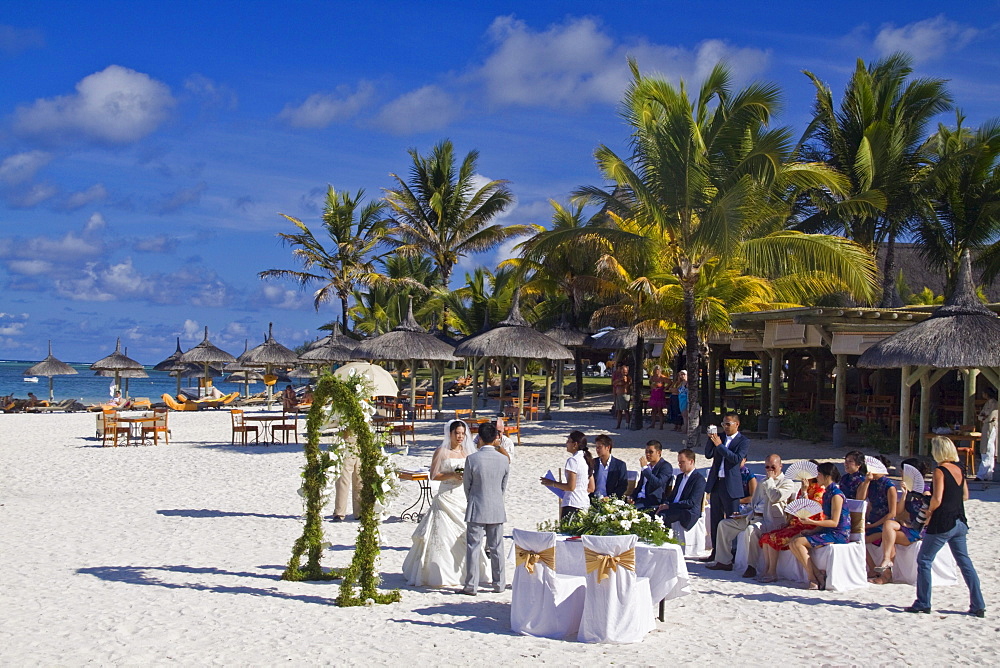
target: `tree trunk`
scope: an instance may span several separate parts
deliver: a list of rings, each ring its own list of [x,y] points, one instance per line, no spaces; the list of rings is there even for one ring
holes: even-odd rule
[[[699,354],[699,342],[695,309],[695,282],[698,276],[691,276],[682,283],[684,303],[686,350],[686,369],[688,373],[688,420],[687,443],[690,447],[695,445],[700,425],[700,377],[698,360]]]
[[[341,295],[340,298],[342,310],[342,316],[343,330],[339,333],[345,333],[350,330],[348,323],[348,295]]]
[[[895,308],[903,305],[896,288],[895,273],[895,247],[896,235],[893,231],[887,235],[885,260],[883,268],[882,285],[882,293],[879,308]]]
[[[642,336],[637,336],[637,342],[634,349],[633,360],[634,367],[633,376],[632,399],[632,412],[630,426],[630,430],[641,430],[643,426],[642,398],[643,380],[644,340]]]
[[[584,397],[583,378],[583,369],[580,349],[576,346],[573,351],[574,353],[575,371],[576,387],[575,392],[577,401],[582,401]]]

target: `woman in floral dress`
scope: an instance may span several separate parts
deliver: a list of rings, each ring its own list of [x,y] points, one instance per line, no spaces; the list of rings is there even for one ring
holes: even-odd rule
[[[762,582],[773,582],[777,580],[776,571],[779,551],[788,550],[790,541],[812,526],[804,523],[800,518],[791,515],[791,520],[787,526],[763,534],[759,540],[759,544],[762,548],[767,562],[766,572],[757,579]],[[807,498],[822,504],[825,489],[816,478],[809,480],[805,489],[800,491],[796,498]],[[824,514],[820,513],[809,518],[815,520],[824,519]]]

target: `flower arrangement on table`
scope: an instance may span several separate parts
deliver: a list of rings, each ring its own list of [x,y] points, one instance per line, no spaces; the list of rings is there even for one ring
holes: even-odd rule
[[[578,512],[558,521],[544,522],[538,525],[538,531],[553,531],[557,533],[576,536],[583,535],[622,535],[635,534],[644,542],[656,545],[679,542],[672,537],[660,516],[651,516],[619,498],[605,498],[591,501],[590,510]]]

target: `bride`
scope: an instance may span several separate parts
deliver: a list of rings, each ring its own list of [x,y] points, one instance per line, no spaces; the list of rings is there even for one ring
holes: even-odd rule
[[[413,544],[403,563],[403,572],[408,585],[436,587],[464,585],[466,567],[466,526],[465,522],[466,498],[463,486],[462,472],[455,469],[464,467],[465,458],[475,450],[466,422],[453,420],[447,423],[442,444],[434,453],[430,471],[430,479],[439,481],[440,485],[437,493],[412,536]],[[489,573],[482,555],[481,573]]]

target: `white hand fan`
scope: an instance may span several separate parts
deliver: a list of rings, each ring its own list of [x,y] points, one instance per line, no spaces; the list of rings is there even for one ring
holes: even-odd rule
[[[907,490],[919,494],[923,494],[925,487],[925,482],[923,477],[916,468],[908,464],[903,464],[903,470],[902,481]]]
[[[801,498],[803,499],[797,499],[786,506],[785,512],[789,514],[794,515],[800,518],[809,518],[822,512],[822,505],[810,499]]]
[[[789,465],[785,472],[786,477],[805,481],[814,478],[818,475],[818,470],[817,465],[810,461],[806,460],[800,460]]]
[[[865,461],[868,472],[876,474],[880,474],[887,475],[888,471],[885,465],[878,459],[872,456],[866,456]]]

